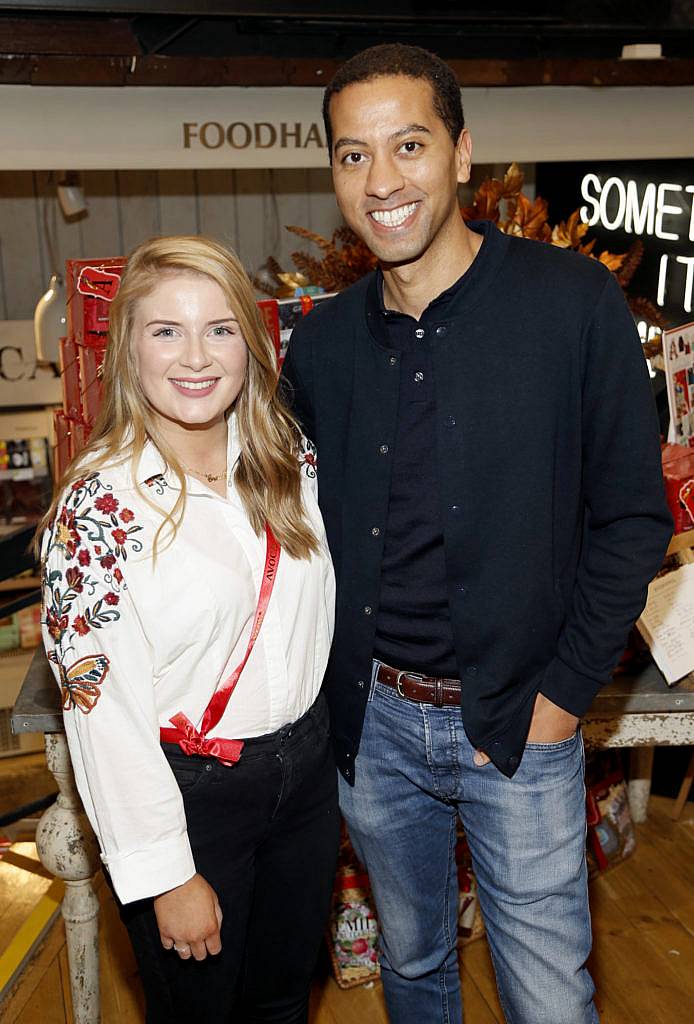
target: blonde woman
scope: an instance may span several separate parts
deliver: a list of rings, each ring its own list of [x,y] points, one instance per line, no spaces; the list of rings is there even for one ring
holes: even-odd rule
[[[327,712],[320,689],[333,629],[334,579],[316,498],[314,458],[278,397],[275,352],[258,314],[250,284],[236,256],[212,240],[196,236],[152,239],[132,252],[112,308],[101,414],[88,447],[66,474],[44,526],[44,639],[62,693],[65,724],[79,790],[134,947],[146,995],[148,1023],[253,1021],[306,1022],[310,982],[328,909],[337,845],[336,777],[329,745]]]

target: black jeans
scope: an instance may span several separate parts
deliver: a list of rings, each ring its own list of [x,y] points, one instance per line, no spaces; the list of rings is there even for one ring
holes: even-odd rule
[[[197,870],[217,892],[223,915],[221,953],[201,961],[182,961],[174,951],[165,951],[161,944],[151,898],[119,907],[136,954],[147,1003],[146,1024],[232,1024],[267,1022],[302,1024],[307,1021],[310,986],[328,913],[336,863],[339,828],[336,774],[330,742],[326,701],[322,696],[299,721],[272,734],[247,741],[239,763],[227,768],[215,760],[185,756],[176,745],[162,745],[183,794],[189,835]]]

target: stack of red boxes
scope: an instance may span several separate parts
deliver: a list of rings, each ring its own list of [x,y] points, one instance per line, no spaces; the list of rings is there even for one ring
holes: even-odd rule
[[[126,262],[123,257],[99,260],[69,260],[66,264],[68,337],[61,339],[61,369],[63,381],[63,410],[55,414],[54,420],[56,443],[55,471],[58,477],[62,475],[71,459],[84,447],[94,423],[101,400],[101,369],[107,340],[109,307],[118,290],[121,275]]]

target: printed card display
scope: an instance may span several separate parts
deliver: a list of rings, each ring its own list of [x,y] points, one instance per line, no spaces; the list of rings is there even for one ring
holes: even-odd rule
[[[694,447],[694,322],[663,332],[663,353],[666,375],[671,427],[668,440],[684,446]]]

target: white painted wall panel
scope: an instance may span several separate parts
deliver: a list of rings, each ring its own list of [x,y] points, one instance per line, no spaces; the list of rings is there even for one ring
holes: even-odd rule
[[[157,174],[160,220],[160,229],[163,234],[199,234],[199,222],[197,196],[196,171],[184,169],[182,170],[160,170]]]
[[[31,317],[37,300],[46,290],[48,279],[43,265],[40,226],[40,206],[36,192],[35,175],[31,172],[0,172],[0,315],[4,319],[19,320]]]
[[[199,233],[214,237],[237,251],[239,246],[237,186],[236,172],[225,168],[200,170],[196,171]]]
[[[118,191],[120,219],[124,252],[128,252],[143,240],[154,235],[161,234],[161,220],[159,204],[157,171],[143,170],[139,171],[117,172],[117,187]]]
[[[104,258],[119,256],[124,252],[124,243],[116,172],[111,170],[86,171],[82,175],[82,180],[88,205],[88,214],[82,221],[81,225],[84,251],[83,258],[97,257]],[[64,258],[72,255],[69,253],[62,253]]]

